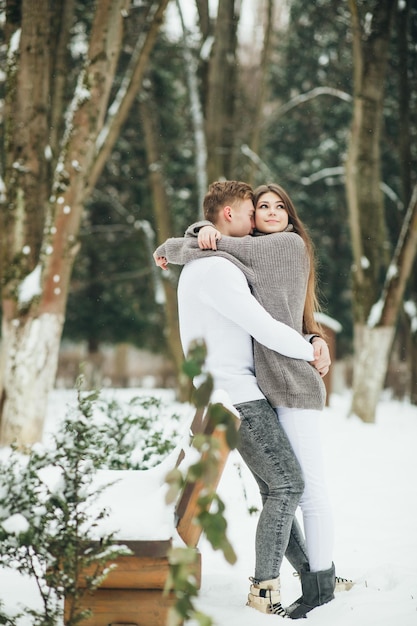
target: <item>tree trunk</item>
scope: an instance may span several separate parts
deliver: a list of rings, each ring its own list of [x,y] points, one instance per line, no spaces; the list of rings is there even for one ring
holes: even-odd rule
[[[401,198],[405,206],[412,191],[412,172],[413,168],[412,145],[412,118],[410,108],[410,102],[411,86],[416,79],[416,69],[412,67],[409,51],[410,43],[414,41],[415,34],[412,28],[411,12],[412,8],[412,0],[407,0],[396,13],[397,24],[399,87],[398,107],[399,111],[399,157],[402,188]],[[417,404],[417,329],[414,322],[406,325],[410,335],[408,360],[410,364],[410,400],[413,404]],[[417,263],[414,259],[410,289],[415,298],[417,291]]]
[[[18,39],[19,23],[14,24],[10,31],[7,77],[5,151],[7,157],[5,174],[6,198],[2,208],[1,236],[2,244],[1,253],[3,329],[5,339],[1,345],[0,443],[7,446],[14,440],[26,444],[39,440],[46,411],[47,392],[52,388],[55,376],[71,271],[78,248],[78,236],[83,202],[99,174],[96,163],[97,146],[109,151],[117,137],[108,126],[104,140],[100,135],[107,112],[109,99],[122,42],[123,25],[129,0],[101,0],[96,5],[85,68],[81,74],[67,115],[64,134],[59,139],[61,151],[54,160],[57,164],[51,177],[48,150],[52,140],[57,146],[58,140],[53,133],[49,136],[50,118],[57,121],[62,88],[57,76],[52,86],[58,91],[51,94],[52,61],[57,53],[57,38],[51,35],[51,25],[61,20],[62,3],[51,4],[46,0],[23,0],[20,43]],[[128,113],[122,94],[117,103],[122,114],[114,107],[112,118],[119,126]],[[142,75],[154,38],[144,37],[145,55],[137,55]],[[163,0],[151,6],[158,28],[161,20],[159,8],[166,5],[168,0]],[[34,271],[35,284],[24,295],[25,278]],[[62,53],[56,60],[62,74]],[[127,89],[123,96],[131,98],[131,90]],[[133,76],[137,79],[139,74],[133,69]]]
[[[68,67],[71,61],[69,46],[75,8],[75,0],[55,0],[56,4],[56,8],[52,17],[52,26],[51,31],[55,38],[53,46],[56,51],[51,60],[52,65],[51,72],[50,133],[49,139],[50,145],[54,158],[53,162],[55,167],[57,157],[59,153],[59,144],[64,127],[64,118],[62,113],[65,108],[65,92],[67,84],[67,79]]]
[[[267,5],[265,30],[264,31],[264,40],[259,69],[259,77],[256,92],[254,114],[252,124],[252,129],[249,148],[254,154],[258,155],[260,146],[261,123],[263,116],[263,110],[265,102],[267,86],[267,73],[269,68],[271,48],[273,28],[273,18],[274,0],[268,0]],[[254,161],[251,160],[248,183],[253,184],[257,167]]]
[[[410,365],[411,363],[410,372],[410,402],[415,405],[417,405],[417,322],[417,308],[415,305],[415,312],[414,316],[413,321],[410,325]]]
[[[377,403],[383,386],[389,361],[391,347],[395,332],[397,318],[404,294],[407,281],[411,273],[417,249],[417,185],[416,185],[402,228],[396,250],[388,271],[381,299],[371,312],[367,325],[355,325],[355,361],[353,384],[354,392],[352,402],[351,412],[357,415],[365,422],[374,422]]]
[[[354,361],[354,382],[352,410],[365,421],[370,422],[374,420],[377,397],[375,390],[383,377],[378,368],[366,370],[367,387],[364,387],[363,364],[372,362],[370,351],[375,348],[373,332],[369,333],[364,330],[371,310],[380,293],[380,275],[387,265],[386,237],[383,200],[380,188],[381,168],[380,146],[386,70],[392,20],[396,4],[395,0],[385,0],[373,5],[372,20],[367,26],[368,30],[362,27],[359,11],[367,8],[353,0],[349,0],[352,22],[354,73],[354,89],[353,118],[346,167],[346,188],[349,211],[353,256],[353,300],[355,356]],[[383,333],[387,342],[392,335],[392,330]],[[370,396],[366,399],[366,388]]]
[[[143,31],[140,35],[129,66],[115,99],[109,109],[106,122],[101,131],[95,146],[95,157],[91,164],[88,181],[85,190],[86,196],[93,190],[115,143],[120,133],[122,127],[135,100],[136,95],[141,87],[144,74],[164,16],[169,0],[155,0],[149,7]]]
[[[193,130],[195,147],[195,157],[196,179],[198,195],[198,199],[199,219],[204,219],[203,210],[203,202],[207,189],[207,150],[204,126],[204,121],[203,108],[201,103],[197,80],[198,70],[197,62],[192,50],[189,36],[184,21],[180,2],[177,0],[177,5],[183,32],[183,53],[185,64],[185,70],[189,94],[191,118],[193,126]]]
[[[207,166],[207,178],[209,183],[222,178],[228,179],[233,178],[235,156],[234,133],[235,119],[234,119],[237,77],[237,32],[238,18],[235,6],[235,0],[219,0],[214,43],[208,74],[208,87],[206,109],[206,132],[208,157]]]
[[[169,203],[166,192],[163,168],[160,158],[161,151],[158,145],[158,133],[156,127],[155,112],[157,108],[152,104],[151,95],[149,94],[140,100],[140,112],[144,132],[149,174],[149,180],[153,198],[158,244],[163,243],[171,234]],[[183,355],[179,334],[177,301],[176,292],[176,285],[165,279],[163,283],[165,298],[166,330],[166,341],[178,375],[182,371]]]
[[[365,325],[361,326],[357,324],[355,328],[355,357],[356,361],[353,373],[353,385],[354,391],[350,413],[360,417],[364,422],[373,423],[375,419],[375,411],[385,379],[389,358],[390,351],[396,328],[392,326],[371,328]]]
[[[44,313],[36,317],[29,317],[20,323],[15,319],[2,319],[2,351],[6,357],[3,365],[2,380],[3,389],[0,406],[2,415],[0,433],[0,439],[3,445],[9,445],[16,440],[21,447],[33,444],[41,439],[48,395],[55,377],[58,358],[58,350],[64,318],[57,314]]]

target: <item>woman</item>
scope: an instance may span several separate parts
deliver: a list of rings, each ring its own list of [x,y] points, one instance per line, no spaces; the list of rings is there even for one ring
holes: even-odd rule
[[[256,376],[259,386],[277,413],[278,418],[288,437],[302,469],[305,486],[300,502],[310,567],[301,572],[303,596],[287,609],[292,618],[304,617],[309,610],[332,599],[335,579],[332,557],[334,532],[332,514],[325,484],[319,429],[320,414],[325,402],[325,388],[319,373],[306,362],[285,357],[255,342],[254,347]],[[288,194],[281,186],[271,184],[258,187],[254,193],[256,237],[239,239],[222,238],[221,233],[208,226],[199,231],[201,246],[206,249],[215,234],[218,249],[232,254],[254,272],[249,280],[254,296],[274,318],[288,324],[300,332],[322,334],[313,317],[316,304],[313,248],[309,237]],[[281,233],[273,237],[264,237],[274,233]]]

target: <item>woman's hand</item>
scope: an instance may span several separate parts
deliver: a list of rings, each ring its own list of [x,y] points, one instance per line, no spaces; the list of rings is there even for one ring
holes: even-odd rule
[[[318,371],[321,377],[324,377],[328,373],[331,363],[330,355],[328,346],[326,342],[320,337],[314,337],[312,341],[314,352],[314,360],[312,364]]]
[[[168,263],[166,258],[157,256],[156,253],[153,253],[153,257],[156,265],[159,267],[161,267],[161,269],[166,270],[168,269]]]
[[[198,244],[201,249],[206,249],[217,250],[217,241],[221,239],[221,232],[214,227],[209,225],[203,227],[199,230],[198,237]]]

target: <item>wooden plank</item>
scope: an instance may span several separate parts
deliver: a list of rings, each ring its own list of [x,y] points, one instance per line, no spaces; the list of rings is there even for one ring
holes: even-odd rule
[[[165,557],[172,545],[172,539],[166,540],[149,540],[143,541],[135,540],[137,541],[129,540],[126,541],[122,540],[118,541],[118,544],[127,546],[132,551],[135,556],[149,557],[156,558]],[[144,503],[144,507],[146,507],[146,503]]]
[[[195,518],[198,512],[198,506],[197,502],[203,489],[206,489],[206,485],[202,481],[198,481],[194,483],[187,482],[179,499],[176,506],[177,526],[177,530],[180,536],[187,545],[192,547],[196,547],[201,536],[202,530],[199,524],[195,522]],[[212,435],[219,443],[219,459],[218,472],[213,478],[210,484],[211,488],[216,489],[219,482],[229,454],[230,449],[227,443],[224,428],[218,427],[212,431]],[[209,434],[212,429],[212,424],[206,423],[204,432]],[[241,423],[236,417],[236,426]]]
[[[110,572],[103,581],[100,587],[102,589],[164,589],[169,573],[169,562],[167,557],[158,558],[148,557],[139,557],[134,556],[120,556],[108,564],[115,563],[117,567]],[[199,589],[201,582],[201,554],[196,550],[197,557],[195,567],[193,572]],[[94,571],[93,567],[85,570],[79,581],[78,586],[83,589],[86,585],[85,576],[92,575]]]
[[[83,608],[90,608],[94,615],[88,620],[83,621],[84,626],[114,626],[122,624],[132,626],[166,626],[168,610],[175,602],[174,594],[163,595],[162,591],[165,585],[169,571],[167,553],[172,544],[171,540],[165,541],[119,541],[118,543],[127,545],[134,554],[130,556],[122,556],[113,561],[118,565],[106,578],[99,589],[92,594],[88,594],[83,601]],[[178,533],[187,545],[195,548],[201,535],[201,527],[193,522],[198,508],[197,502],[202,490],[207,487],[200,480],[195,483],[187,483],[177,503],[176,512]],[[225,430],[220,427],[213,430],[213,424],[202,410],[198,408],[191,426],[192,435],[202,432],[212,435],[219,443],[219,462],[217,475],[213,477],[210,487],[216,489],[221,477],[230,450],[226,441]],[[198,552],[195,576],[199,587],[201,583],[201,556]],[[65,615],[69,612],[69,600],[65,600]],[[240,422],[236,417],[236,426],[240,426]],[[80,586],[86,583],[81,580]]]
[[[83,626],[108,626],[112,624],[133,624],[137,626],[166,626],[167,615],[169,608],[175,604],[175,598],[174,594],[163,595],[160,590],[115,590],[99,589],[92,595],[86,596],[83,600],[81,609],[89,608],[93,613],[89,619],[83,620]],[[69,606],[66,602],[64,614],[64,622],[67,622]]]

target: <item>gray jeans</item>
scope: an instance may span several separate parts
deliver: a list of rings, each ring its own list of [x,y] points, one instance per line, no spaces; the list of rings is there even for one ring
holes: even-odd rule
[[[263,505],[256,531],[256,561],[254,578],[259,581],[275,578],[279,575],[284,554],[294,568],[299,572],[308,562],[308,558],[303,535],[294,515],[304,488],[304,482],[301,469],[286,435],[277,418],[275,411],[266,400],[258,400],[235,405],[241,417],[238,451],[256,479],[259,487]]]

